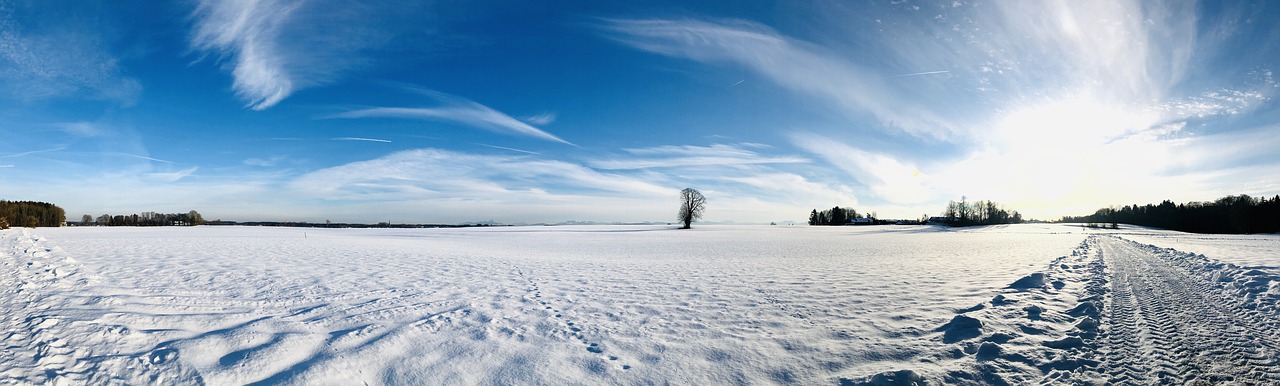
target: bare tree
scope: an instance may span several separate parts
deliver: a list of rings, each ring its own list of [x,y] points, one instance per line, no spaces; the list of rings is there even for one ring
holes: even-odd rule
[[[705,197],[697,190],[690,188],[686,188],[681,191],[681,207],[678,214],[678,220],[684,223],[682,229],[690,229],[693,221],[701,218],[705,209]]]
[[[90,226],[93,221],[93,217],[90,215],[86,214],[82,216],[81,226]]]

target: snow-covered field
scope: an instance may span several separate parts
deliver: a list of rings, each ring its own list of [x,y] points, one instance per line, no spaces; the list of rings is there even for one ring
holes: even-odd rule
[[[683,231],[661,226],[526,227],[410,230],[263,228],[250,227],[14,229],[0,232],[0,345],[0,384],[655,384],[844,384],[909,382],[994,384],[1231,382],[1269,384],[1280,382],[1280,272],[1279,235],[1209,236],[1133,228],[1108,231],[1058,225],[1026,224],[957,230],[920,226],[860,227],[705,226]]]

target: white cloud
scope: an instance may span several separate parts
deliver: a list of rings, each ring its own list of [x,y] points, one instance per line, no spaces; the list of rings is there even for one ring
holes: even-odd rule
[[[858,206],[859,202],[853,189],[837,184],[825,184],[812,181],[803,176],[791,173],[776,171],[766,171],[747,175],[732,176],[719,178],[725,181],[746,185],[765,194],[749,195],[745,196],[769,202],[775,205],[783,204],[795,211],[805,208],[824,208],[832,206]]]
[[[645,148],[632,148],[624,149],[626,152],[637,155],[680,156],[704,156],[753,158],[757,156],[756,152],[745,150],[744,147],[759,147],[759,144],[739,144],[735,145],[717,144],[713,144],[709,146],[696,146],[688,145],[680,146],[670,145]]]
[[[523,119],[524,121],[534,125],[544,126],[553,123],[557,118],[557,114],[550,112],[546,112],[533,116],[527,117]]]
[[[119,65],[119,60],[108,48],[115,42],[103,32],[112,29],[104,27],[102,18],[76,18],[84,13],[95,13],[93,5],[70,7],[47,7],[41,1],[26,5],[7,3],[0,6],[0,91],[20,100],[30,101],[61,97],[85,97],[92,99],[113,101],[122,105],[132,105],[141,93],[142,87],[138,81],[126,75]],[[57,18],[58,22],[40,23],[35,22],[47,18]],[[78,21],[73,23],[64,20]]]
[[[392,143],[392,141],[383,139],[370,138],[356,137],[338,137],[334,138],[331,138],[331,140],[340,141],[358,141],[369,142],[388,143]]]
[[[435,149],[419,149],[393,153],[383,157],[322,169],[300,176],[290,183],[288,191],[307,200],[324,200],[327,209],[356,211],[361,210],[386,211],[374,207],[403,208],[387,215],[403,216],[412,213],[439,221],[453,222],[481,220],[555,222],[573,219],[607,221],[645,221],[670,219],[679,188],[694,187],[706,193],[711,203],[708,220],[758,221],[804,219],[800,209],[857,203],[852,190],[841,185],[817,183],[799,175],[757,164],[745,169],[740,165],[705,166],[696,171],[629,170],[607,171],[575,163],[524,155],[485,155]]]
[[[55,152],[61,151],[66,149],[65,145],[55,148],[36,150],[22,152],[3,155],[0,155],[0,158],[19,158],[37,154]]]
[[[1249,111],[1270,99],[1262,90],[1241,90],[1223,89],[1204,93],[1197,96],[1173,99],[1153,108],[1165,113],[1174,119],[1203,118],[1218,115],[1234,115]]]
[[[233,91],[253,110],[262,110],[272,107],[298,90],[335,81],[346,72],[367,64],[367,52],[388,43],[394,31],[410,25],[417,30],[430,30],[421,23],[428,18],[415,8],[425,5],[411,3],[381,4],[377,3],[359,4],[333,0],[199,0],[192,14],[194,23],[190,43],[194,49],[215,55],[222,60],[233,76]]]
[[[828,43],[821,47],[753,22],[729,20],[606,20],[602,28],[610,38],[636,48],[668,56],[715,64],[725,63],[744,67],[780,85],[829,104],[844,112],[873,114],[878,123],[920,137],[961,144],[990,135],[987,129],[1006,114],[1067,97],[1087,97],[1103,105],[1131,106],[1137,114],[1151,109],[1168,111],[1160,123],[1171,123],[1185,117],[1237,113],[1266,100],[1276,89],[1267,71],[1253,71],[1256,85],[1239,83],[1224,89],[1186,91],[1188,76],[1219,77],[1191,64],[1197,52],[1214,51],[1216,42],[1209,38],[1198,39],[1194,3],[1149,4],[1133,1],[1059,1],[1043,3],[1003,2],[955,7],[929,7],[903,12],[900,5],[859,7],[856,15],[835,13],[829,20],[852,20],[836,29],[824,30],[832,35],[814,34]],[[854,127],[865,127],[864,117],[850,116]]]
[[[400,151],[380,158],[327,168],[306,174],[292,183],[301,191],[317,193],[325,197],[372,196],[402,199],[413,197],[424,198],[421,194],[432,192],[432,197],[443,199],[457,197],[500,199],[504,197],[529,199],[528,193],[537,192],[536,196],[543,196],[548,191],[574,192],[591,191],[606,193],[647,194],[671,194],[675,191],[619,175],[600,173],[581,166],[558,161],[551,161],[515,156],[480,155],[433,149]]]
[[[1029,87],[1050,91],[1071,91],[1082,87],[1113,98],[1101,102],[1127,103],[1165,97],[1164,93],[1184,78],[1195,49],[1196,28],[1195,5],[1188,3],[1169,3],[1146,5],[1136,1],[1056,1],[1037,4],[1013,2],[992,3],[995,12],[973,12],[977,28],[963,30],[966,37],[979,41],[986,57],[992,62],[1008,64],[997,84],[1024,90]]]
[[[520,149],[508,147],[492,145],[484,144],[476,144],[480,146],[496,149],[511,151],[519,153],[534,155],[541,155],[541,153]]]
[[[809,133],[794,133],[790,137],[792,143],[801,148],[820,157],[841,170],[870,190],[870,196],[891,204],[915,204],[937,199],[937,195],[927,183],[927,177],[914,165],[903,162],[887,154],[876,153],[856,148],[825,137]]]
[[[199,168],[197,167],[191,167],[191,168],[183,170],[171,172],[157,172],[145,174],[145,177],[150,180],[165,182],[175,182],[191,175]]]
[[[329,116],[328,118],[356,119],[361,118],[398,118],[440,120],[456,122],[470,126],[489,130],[538,138],[571,145],[573,144],[558,137],[489,107],[467,99],[443,93],[426,90],[414,90],[444,103],[439,107],[376,107],[349,111]]]
[[[82,121],[72,122],[56,124],[55,127],[68,134],[79,137],[88,138],[100,137],[106,135],[107,131],[99,127],[93,123]]]
[[[279,164],[286,159],[286,157],[280,156],[273,156],[268,158],[249,158],[244,160],[243,164],[251,166],[266,167],[273,167]]]
[[[1277,89],[1265,62],[1240,58],[1246,63],[1228,70],[1202,64],[1220,60],[1213,55],[1253,57],[1251,53],[1218,51],[1232,37],[1196,29],[1206,23],[1196,15],[1194,3],[1147,3],[1132,1],[1057,1],[1036,3],[1014,2],[985,3],[985,7],[964,7],[886,14],[884,24],[849,23],[847,40],[861,53],[912,71],[876,70],[885,75],[946,70],[945,81],[927,81],[924,75],[908,77],[934,89],[943,103],[923,107],[954,121],[959,136],[943,139],[954,151],[943,156],[903,152],[878,154],[846,144],[862,142],[838,132],[792,135],[792,142],[866,185],[876,198],[909,206],[912,201],[939,202],[967,195],[972,199],[992,199],[1037,217],[1051,219],[1064,214],[1085,214],[1105,205],[1154,202],[1167,198],[1201,200],[1257,183],[1239,178],[1238,168],[1273,169],[1277,162],[1260,149],[1274,143],[1274,134],[1236,126],[1243,115],[1270,104]],[[723,38],[677,44],[682,38],[670,37],[660,40],[648,37],[638,42],[643,49],[705,61],[724,48],[704,48],[705,54],[683,52],[679,48],[732,40]],[[776,38],[776,47],[789,47],[796,40]],[[689,32],[683,38],[704,38],[704,34]],[[967,111],[955,111],[950,104],[969,106]],[[1194,198],[1186,192],[1210,195]]]
[[[753,22],[739,21],[712,22],[695,20],[609,20],[604,27],[614,39],[636,48],[664,55],[704,62],[724,62],[742,66],[792,90],[821,98],[840,111],[871,113],[885,126],[917,136],[936,138],[949,138],[957,129],[954,123],[937,115],[927,107],[916,104],[911,97],[888,83],[886,78],[857,63],[851,62],[810,44],[781,35],[767,27]]]
[[[449,212],[450,216],[437,214],[437,218],[449,217],[451,221],[469,221],[494,218],[511,221],[513,213],[517,218],[572,219],[588,215],[595,220],[611,219],[638,220],[652,217],[651,210],[677,196],[678,189],[653,184],[633,177],[599,172],[576,164],[522,156],[481,155],[434,149],[420,149],[397,152],[380,158],[321,169],[301,176],[290,183],[292,191],[341,206],[370,201],[382,202],[389,206],[410,205],[425,216],[430,213]],[[606,208],[613,211],[606,216],[591,213]],[[560,218],[552,216],[556,210],[565,212]]]
[[[705,166],[731,166],[771,164],[808,163],[809,159],[793,156],[781,156],[773,157],[763,156],[755,152],[743,148],[752,146],[714,144],[710,146],[664,146],[645,148],[623,149],[627,152],[640,157],[632,158],[618,158],[592,161],[591,165],[596,168],[612,170],[665,168],[681,168]]]
[[[149,161],[162,163],[169,164],[174,164],[174,162],[142,155],[120,152],[107,152],[102,154],[110,156],[115,156],[131,158],[139,159]]]
[[[29,174],[20,178],[37,183],[25,184],[36,187],[30,190],[24,187],[13,193],[62,203],[69,216],[138,213],[144,211],[171,212],[184,212],[194,209],[211,219],[251,221],[256,220],[296,220],[302,215],[316,211],[292,196],[281,194],[281,190],[270,181],[279,179],[277,175],[263,175],[255,173],[239,173],[234,176],[189,178],[196,170],[188,169],[171,172],[140,172],[136,170],[109,171],[51,183],[38,175]]]
[[[275,105],[294,91],[294,81],[288,67],[289,58],[278,40],[293,13],[303,2],[297,1],[201,1],[194,13],[196,24],[191,44],[198,49],[214,52],[229,59],[234,79],[233,87],[237,95],[246,101],[252,109],[261,110]]]

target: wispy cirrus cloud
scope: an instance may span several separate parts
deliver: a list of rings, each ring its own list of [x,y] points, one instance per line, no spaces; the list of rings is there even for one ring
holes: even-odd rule
[[[538,125],[543,126],[548,125],[554,122],[557,118],[557,114],[552,112],[546,112],[539,114],[523,118],[524,121],[534,125]]]
[[[66,146],[60,146],[54,148],[28,151],[9,154],[0,155],[0,158],[19,158],[42,153],[58,152],[66,149]]]
[[[151,180],[163,182],[175,182],[192,175],[198,170],[198,167],[193,167],[183,170],[168,172],[158,172],[146,173],[145,177]]]
[[[27,4],[11,3],[0,5],[0,92],[19,100],[30,101],[61,97],[84,97],[90,99],[113,101],[125,105],[132,105],[141,93],[141,84],[122,70],[116,55],[109,49],[115,37],[107,35],[103,17],[87,17],[86,13],[97,13],[93,5],[70,7],[46,7],[41,1]],[[42,22],[54,18],[57,22]]]
[[[918,136],[932,138],[948,138],[958,130],[954,121],[943,118],[930,109],[916,104],[910,95],[891,85],[889,79],[871,69],[799,40],[784,36],[762,24],[737,20],[717,21],[649,19],[645,20],[606,20],[601,27],[608,37],[635,48],[663,55],[710,63],[727,63],[743,67],[796,92],[819,97],[838,110],[873,114],[883,126]]]
[[[87,138],[101,137],[107,134],[107,130],[94,123],[82,121],[78,121],[76,122],[68,122],[56,124],[54,126],[61,131],[67,134],[78,137]]]
[[[242,161],[243,164],[251,166],[262,167],[273,167],[288,159],[287,157],[281,156],[272,156],[267,158],[249,158]]]
[[[303,3],[299,1],[211,1],[201,1],[193,13],[196,25],[191,41],[192,46],[200,50],[215,53],[230,61],[234,91],[253,110],[263,110],[278,103],[295,90],[295,79],[289,68],[289,54],[279,40],[293,13]]]
[[[591,161],[591,165],[596,168],[614,170],[667,168],[709,166],[739,166],[748,165],[809,163],[808,159],[796,156],[766,156],[747,149],[750,145],[736,145],[714,144],[709,146],[663,146],[644,148],[623,149],[636,157],[607,159]]]
[[[334,0],[263,0],[239,1],[199,0],[192,14],[193,26],[190,43],[193,49],[219,57],[232,74],[234,93],[252,110],[263,110],[276,105],[296,91],[309,87],[330,83],[342,77],[344,73],[368,63],[368,52],[383,45],[411,21],[416,29],[424,29],[420,24],[425,17],[419,8],[421,4],[385,3],[355,4]]]
[[[1249,60],[1260,68],[1244,67],[1243,73],[1213,71],[1207,66],[1193,66],[1194,61],[1217,61],[1230,37],[1244,28],[1256,28],[1230,20],[1198,26],[1194,3],[1145,4],[1137,1],[1087,1],[1035,3],[1005,2],[974,4],[960,1],[953,5],[888,4],[858,8],[855,15],[835,12],[827,16],[846,25],[836,33],[817,37],[842,43],[817,45],[751,21],[680,19],[605,20],[600,27],[607,37],[641,50],[711,64],[726,64],[748,69],[779,85],[847,111],[872,113],[881,124],[921,136],[959,143],[985,135],[985,129],[1004,114],[1017,111],[1029,104],[1051,103],[1053,98],[1083,95],[1105,104],[1127,106],[1134,110],[1159,109],[1169,112],[1162,123],[1197,115],[1230,114],[1266,100],[1275,93],[1268,63]],[[848,52],[836,48],[848,45]]]
[[[442,105],[433,107],[376,107],[354,110],[332,115],[325,118],[355,119],[362,118],[398,118],[448,121],[497,132],[532,137],[570,145],[574,144],[533,126],[509,115],[468,99],[436,91],[416,89],[415,91],[438,101]]]
[[[895,2],[854,8],[815,6],[817,19],[838,23],[839,28],[789,28],[805,35],[789,35],[757,22],[719,19],[649,19],[603,20],[598,27],[606,37],[638,50],[712,66],[743,69],[794,93],[847,113],[844,121],[788,137],[790,143],[821,163],[841,171],[858,184],[867,203],[907,206],[967,196],[1005,201],[1045,219],[1108,203],[1147,202],[1168,198],[1168,191],[1206,191],[1203,186],[1247,186],[1224,170],[1245,167],[1249,159],[1273,169],[1277,158],[1257,152],[1255,144],[1271,142],[1265,131],[1248,129],[1271,121],[1253,114],[1273,107],[1280,88],[1272,78],[1274,50],[1258,47],[1254,36],[1273,36],[1276,26],[1253,21],[1262,6],[1227,5],[1206,14],[1196,3],[1153,3],[1123,0],[926,4]],[[878,127],[890,135],[867,139],[863,128]],[[1192,144],[1239,150],[1193,151]]]
[[[871,196],[881,201],[896,204],[917,204],[936,198],[936,194],[927,183],[922,172],[914,165],[887,154],[873,152],[851,146],[829,138],[810,133],[792,133],[790,137],[791,142],[798,147],[818,156],[844,172],[871,192]]]
[[[390,198],[429,197],[448,199],[467,197],[498,198],[493,195],[509,195],[514,198],[527,193],[575,195],[588,191],[617,194],[672,194],[675,190],[615,174],[601,173],[582,166],[565,162],[517,156],[482,155],[435,149],[419,149],[398,152],[372,160],[356,162],[311,172],[292,182],[303,191],[317,192],[329,197],[378,195]]]
[[[103,153],[104,155],[124,157],[137,159],[168,164],[174,164],[174,162],[167,160],[159,159],[147,156],[129,153],[119,152],[106,152],[108,153]]]
[[[388,143],[392,143],[392,141],[384,139],[369,138],[357,137],[335,137],[330,140],[339,141],[358,141],[369,142]]]
[[[482,144],[477,144],[477,145],[490,148],[509,151],[526,154],[535,155],[541,155],[541,153],[536,152],[532,151],[514,148],[494,145]]]
[[[582,163],[551,159],[538,155],[481,154],[429,148],[396,152],[382,157],[321,169],[299,176],[287,185],[298,199],[323,200],[331,211],[384,211],[389,207],[413,207],[430,214],[438,221],[457,221],[487,219],[509,222],[513,213],[526,220],[555,222],[573,219],[617,221],[636,221],[667,220],[680,188],[694,187],[707,194],[719,220],[760,221],[759,216],[780,220],[802,217],[795,207],[819,207],[857,203],[852,190],[839,184],[821,183],[797,174],[773,168],[766,164],[746,165],[706,165],[693,169],[611,170],[595,167],[592,161]],[[696,151],[696,147],[674,146],[676,152]],[[403,216],[403,213],[386,213],[385,216]]]

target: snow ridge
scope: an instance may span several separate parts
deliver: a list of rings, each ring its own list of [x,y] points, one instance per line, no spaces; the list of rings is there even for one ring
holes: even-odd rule
[[[1129,241],[1117,236],[1091,235],[1068,256],[1058,257],[1045,271],[1033,273],[1018,280],[988,302],[958,311],[952,320],[925,336],[949,344],[950,349],[932,355],[936,361],[947,365],[941,374],[903,370],[857,379],[841,379],[841,385],[1026,384],[1280,384],[1280,278],[1273,273],[1217,262],[1200,255]]]
[[[1068,255],[1056,257],[1045,271],[1031,273],[1013,282],[990,300],[958,311],[950,321],[921,337],[940,341],[945,344],[943,351],[923,355],[923,361],[944,364],[942,372],[903,370],[882,373],[860,379],[840,379],[841,385],[924,385],[928,384],[969,385],[1013,385],[1067,382],[1077,372],[1098,366],[1100,357],[1091,346],[1099,332],[1099,320],[1106,279],[1095,238],[1089,237]]]
[[[1099,362],[1088,346],[1098,335],[1101,298],[1106,277],[1101,260],[1095,252],[1097,245],[1095,238],[1087,238],[1071,254],[1055,258],[1045,271],[1032,273],[1014,282],[987,303],[962,311],[983,322],[983,331],[974,338],[960,342],[950,355],[960,359],[961,369],[950,371],[941,378],[945,384],[1014,384],[1057,383],[1080,370],[1096,366]]]
[[[1264,258],[1245,259],[1263,264],[1241,267],[1238,253],[1266,253],[1271,241],[1225,244],[1207,257],[1130,241],[1144,235],[1028,225],[946,233],[922,228],[864,229],[714,228],[694,234],[647,228],[533,228],[426,231],[276,229],[223,227],[168,229],[46,229],[52,240],[21,229],[0,231],[0,384],[476,384],[837,383],[845,385],[988,384],[1280,384],[1280,269]]]

